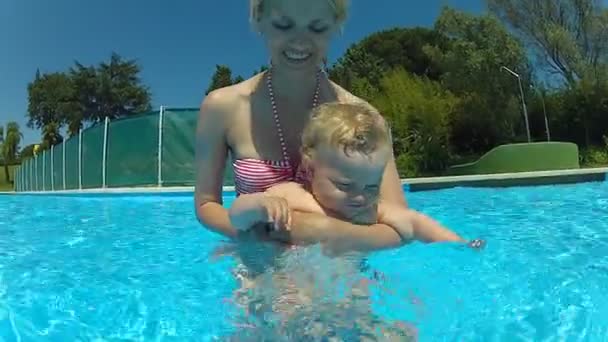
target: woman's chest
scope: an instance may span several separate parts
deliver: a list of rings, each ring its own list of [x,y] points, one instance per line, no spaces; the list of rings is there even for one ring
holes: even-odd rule
[[[292,109],[283,114],[273,113],[271,106],[259,108],[255,111],[246,111],[235,116],[236,118],[229,126],[227,130],[227,142],[235,158],[252,158],[268,160],[282,160],[286,154],[291,159],[299,160],[299,153],[302,131],[307,122],[310,115],[309,111]]]

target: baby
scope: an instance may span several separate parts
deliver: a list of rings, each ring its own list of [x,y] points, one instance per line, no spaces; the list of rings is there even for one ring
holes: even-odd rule
[[[398,205],[379,201],[380,188],[385,168],[391,156],[392,150],[389,129],[378,112],[365,105],[330,103],[321,105],[316,108],[303,132],[301,153],[302,165],[296,182],[288,182],[274,186],[263,193],[245,194],[235,199],[229,211],[230,223],[239,230],[246,231],[260,225],[268,226],[270,234],[295,234],[299,242],[321,243],[326,253],[335,255],[350,252],[360,252],[397,247],[415,240],[427,242],[443,241],[466,242],[462,238],[425,215]],[[314,278],[303,283],[301,278],[295,279],[289,272],[274,271],[272,284],[282,289],[278,294],[272,311],[280,312],[285,323],[301,310],[310,306],[316,287]],[[290,225],[297,212],[316,213],[360,225],[354,228],[337,225],[318,231],[304,233],[292,231]],[[362,283],[353,286],[349,295],[336,306],[358,311],[361,322],[374,322],[366,284]],[[356,261],[332,264],[331,271],[337,274],[351,274],[359,265]],[[478,247],[482,245],[479,241],[475,241],[469,246]],[[255,281],[243,287],[255,288]]]
[[[313,110],[311,118],[303,131],[301,152],[302,160],[297,182],[281,183],[263,193],[247,194],[237,197],[229,212],[231,222],[238,230],[247,230],[258,224],[267,224],[276,232],[289,233],[292,215],[297,211],[317,213],[362,225],[375,225],[373,229],[329,229],[310,239],[310,243],[321,242],[335,254],[350,251],[366,251],[397,247],[415,240],[426,242],[448,241],[465,242],[462,238],[425,215],[402,206],[379,201],[380,186],[386,165],[392,153],[390,134],[387,125],[378,112],[366,105],[335,103],[327,103],[319,106]],[[481,247],[483,243],[477,239],[468,243],[472,247]]]

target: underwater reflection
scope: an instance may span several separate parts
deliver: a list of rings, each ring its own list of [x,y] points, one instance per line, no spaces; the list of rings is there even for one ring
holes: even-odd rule
[[[410,324],[398,321],[392,322],[379,316],[372,310],[371,289],[386,291],[377,283],[382,280],[381,275],[368,267],[364,255],[355,253],[334,257],[326,256],[319,245],[285,249],[281,246],[268,244],[253,244],[246,246],[235,246],[233,251],[239,263],[234,272],[239,282],[239,287],[234,295],[234,302],[244,311],[235,321],[236,331],[233,336],[222,340],[244,341],[417,341],[416,329]]]

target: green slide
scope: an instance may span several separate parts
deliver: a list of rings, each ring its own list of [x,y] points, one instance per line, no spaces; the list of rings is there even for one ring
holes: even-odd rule
[[[580,169],[578,145],[567,142],[540,142],[538,143],[524,143],[501,145],[489,151],[476,162],[452,166],[448,170],[448,175],[464,175],[485,174],[508,173],[536,171],[561,170],[568,169]]]

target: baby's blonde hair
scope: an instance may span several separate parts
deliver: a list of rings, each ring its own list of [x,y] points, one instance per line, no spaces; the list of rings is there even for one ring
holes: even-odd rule
[[[348,12],[349,4],[349,0],[327,0],[330,5],[334,11],[335,17],[337,22],[341,23],[345,21]],[[250,0],[250,20],[253,22],[257,22],[260,18],[263,12],[264,8],[264,4],[266,0]]]
[[[391,143],[389,127],[378,112],[371,106],[363,104],[352,104],[332,102],[320,105],[313,110],[311,118],[303,131],[301,152],[304,158],[309,159],[320,146],[342,149],[346,155],[357,153],[368,155],[384,147],[390,147]]]

